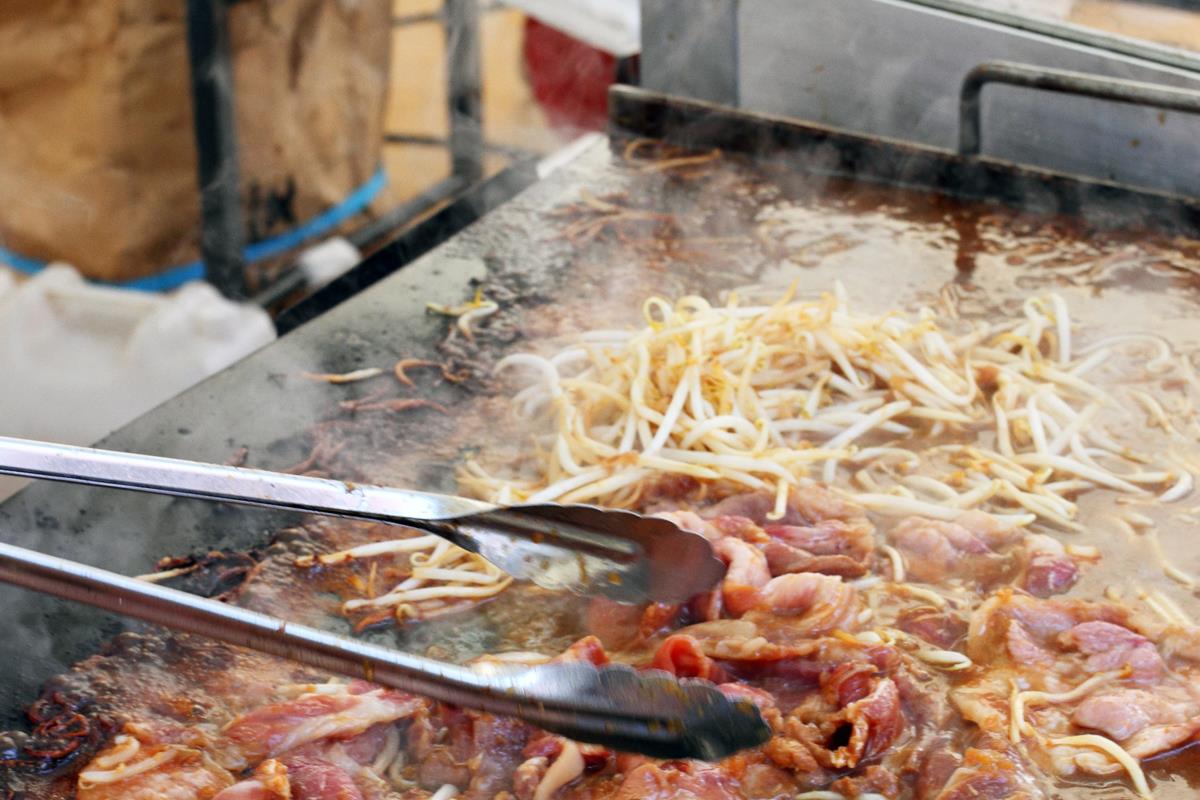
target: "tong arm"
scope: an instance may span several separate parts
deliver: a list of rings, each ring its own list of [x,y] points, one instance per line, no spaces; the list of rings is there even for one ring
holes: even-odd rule
[[[504,508],[462,497],[161,457],[0,437],[0,474],[212,500],[403,525],[429,531],[487,559],[508,574],[550,589],[605,596],[623,602],[681,602],[711,589],[725,572],[706,539],[665,520],[614,509],[546,504]]]
[[[357,677],[450,704],[516,717],[571,738],[659,757],[718,759],[766,740],[769,732],[753,703],[730,700],[710,684],[697,681],[678,682],[664,673],[640,672],[621,666],[599,668],[587,663],[552,664],[512,673],[487,674],[343,637],[223,603],[0,542],[0,581],[83,603],[179,631],[196,634],[307,664],[326,672]]]

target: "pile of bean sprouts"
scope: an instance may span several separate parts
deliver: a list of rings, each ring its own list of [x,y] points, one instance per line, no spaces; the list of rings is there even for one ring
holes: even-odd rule
[[[592,331],[551,356],[520,353],[501,360],[497,370],[521,370],[526,382],[515,398],[516,410],[537,433],[537,468],[525,475],[500,474],[471,459],[459,474],[463,489],[498,503],[556,501],[633,508],[647,488],[666,475],[688,476],[735,491],[764,490],[775,493],[774,518],[783,516],[790,490],[817,479],[836,486],[875,513],[953,519],[968,509],[985,510],[1004,526],[1043,524],[1062,530],[1078,530],[1076,496],[1095,488],[1170,502],[1191,493],[1193,478],[1183,465],[1121,445],[1108,434],[1102,421],[1172,426],[1161,404],[1146,392],[1115,393],[1088,379],[1123,347],[1152,344],[1156,354],[1144,365],[1148,375],[1196,382],[1190,363],[1154,336],[1113,336],[1085,348],[1075,347],[1069,309],[1057,293],[1031,297],[1017,317],[997,323],[965,323],[925,307],[915,314],[870,314],[852,309],[839,285],[816,300],[796,300],[791,292],[772,305],[743,305],[735,294],[719,307],[698,296],[645,301],[643,329]]]
[[[346,600],[342,606],[343,613],[378,615],[388,610],[399,624],[409,620],[425,619],[458,610],[501,593],[511,584],[512,578],[480,556],[462,549],[435,535],[415,537],[369,543],[338,552],[302,557],[295,562],[298,567],[338,564],[357,559],[369,559],[404,554],[408,556],[409,573],[402,581],[381,593],[375,587],[376,563],[372,567],[364,588],[365,597]]]

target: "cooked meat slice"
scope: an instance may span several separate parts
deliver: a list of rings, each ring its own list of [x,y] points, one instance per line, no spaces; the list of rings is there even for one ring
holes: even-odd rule
[[[678,620],[684,608],[684,604],[651,603],[643,610],[635,626],[630,626],[635,634],[643,638],[649,638],[655,634],[669,629],[678,624]]]
[[[972,617],[969,649],[981,672],[952,692],[956,703],[966,716],[985,730],[1043,744],[1043,768],[1064,778],[1075,774],[1110,775],[1128,772],[1135,783],[1144,780],[1138,768],[1107,749],[1106,739],[1116,743],[1135,759],[1147,759],[1193,742],[1200,728],[1200,680],[1195,663],[1171,649],[1168,629],[1140,620],[1132,610],[1120,604],[1038,599],[1005,590],[991,596]],[[1015,720],[1007,717],[1014,709],[1020,714]],[[1070,739],[1084,734],[1093,738]]]
[[[959,614],[929,606],[918,606],[903,609],[897,616],[896,627],[931,644],[944,649],[952,648],[967,632],[967,622]]]
[[[1169,752],[1175,749],[1200,740],[1200,713],[1179,724],[1155,725],[1148,726],[1131,737],[1124,745],[1127,751],[1137,759],[1146,759]]]
[[[465,786],[470,782],[472,774],[469,765],[458,760],[447,750],[443,748],[435,748],[431,753],[421,758],[417,771],[417,782],[423,787],[431,791],[435,790],[446,784],[451,784],[457,786]]]
[[[1023,625],[1015,620],[1008,620],[1005,638],[1005,644],[1009,656],[1015,663],[1023,665],[1050,664],[1054,662],[1054,655],[1049,650],[1037,643]]]
[[[815,484],[792,490],[782,518],[773,519],[771,515],[776,500],[771,493],[756,492],[733,495],[703,510],[700,515],[709,520],[724,517],[747,518],[759,526],[780,531],[780,538],[800,548],[819,555],[846,554],[861,560],[874,550],[874,528],[861,507],[830,490]]]
[[[900,784],[894,771],[885,768],[879,765],[870,765],[865,768],[860,775],[843,777],[830,784],[830,790],[837,792],[846,797],[857,797],[874,795],[889,798],[897,798],[900,794]]]
[[[695,512],[684,510],[658,512],[654,515],[668,520],[676,524],[679,528],[699,534],[710,540],[715,540],[725,536],[716,526]]]
[[[856,692],[847,695],[852,698],[857,691],[865,691],[864,695],[846,703],[836,702],[836,711],[831,714],[821,705],[802,705],[788,723],[788,733],[803,742],[821,765],[829,769],[850,769],[880,755],[890,747],[904,728],[904,718],[900,710],[900,694],[891,678],[876,678],[855,686]]]
[[[622,603],[600,597],[590,599],[585,612],[584,620],[586,632],[597,637],[606,648],[622,649],[634,643],[639,635],[640,622],[643,618],[643,612],[650,618],[647,633],[653,633],[664,624],[653,617],[656,608],[673,608],[672,618],[680,609],[676,606],[664,606],[660,604],[652,604],[644,609],[634,605]]]
[[[775,499],[769,492],[749,492],[729,496],[701,511],[703,517],[710,520],[715,518],[732,516],[746,518],[761,524],[766,522],[775,505]],[[803,520],[798,511],[789,505],[784,517],[776,522],[783,523],[802,524]]]
[[[1002,750],[971,748],[964,753],[962,765],[952,774],[941,792],[935,795],[936,800],[1037,800],[1045,796],[1030,780],[1017,757]]]
[[[555,663],[585,662],[598,666],[602,666],[609,663],[609,658],[601,641],[595,636],[586,636],[572,644],[560,654],[551,660]]]
[[[1028,534],[1022,545],[1022,550],[1027,563],[1019,585],[1036,597],[1048,597],[1065,592],[1073,586],[1080,577],[1080,567],[1067,553],[1062,543],[1052,537],[1042,534]]]
[[[861,577],[867,573],[868,567],[866,563],[846,555],[816,555],[808,551],[778,539],[772,539],[763,545],[763,551],[767,559],[770,571],[773,576],[803,572],[814,572],[851,578]]]
[[[612,800],[744,800],[744,795],[740,792],[734,779],[723,770],[698,762],[666,762],[662,764],[643,764],[635,768],[626,775]]]
[[[807,636],[815,636],[838,630],[852,631],[860,627],[857,618],[861,609],[858,592],[839,577],[812,573],[781,575],[771,579],[761,590],[758,608],[775,614],[798,617],[790,623],[798,636],[801,631]]]
[[[761,544],[769,540],[769,536],[758,523],[747,517],[728,515],[723,515],[709,519],[705,522],[722,537],[733,537],[754,544]]]
[[[924,749],[920,756],[913,791],[914,800],[930,800],[939,794],[962,764],[963,756],[950,746],[949,737],[933,740],[928,748]]]
[[[699,678],[719,683],[728,679],[728,675],[722,667],[704,653],[699,643],[692,636],[682,635],[672,635],[663,641],[656,651],[650,666],[656,669],[661,669],[681,678]]]
[[[1134,624],[1129,609],[1112,604],[1060,599],[1038,599],[1006,588],[991,594],[972,614],[968,635],[968,655],[978,663],[995,663],[1001,656],[1021,664],[1048,663],[1056,658],[1055,652],[1062,648],[1056,637],[1082,623],[1100,621],[1124,626]]]
[[[888,538],[903,555],[908,578],[929,583],[939,583],[951,577],[968,578],[984,586],[995,584],[1012,569],[1012,559],[994,551],[992,545],[1004,540],[987,526],[979,524],[972,527],[962,523],[928,519],[921,517],[909,517],[902,520],[887,533]],[[973,520],[973,515],[963,514],[969,524]]]
[[[293,800],[365,800],[363,793],[352,777],[341,766],[316,756],[290,755],[281,759],[286,767]]]
[[[212,800],[290,800],[292,796],[290,787],[285,782],[286,794],[277,792],[256,780],[245,780],[218,793]]]
[[[776,735],[763,746],[763,753],[776,765],[791,772],[806,775],[825,775],[825,770],[812,753],[810,748],[801,740],[788,735]]]
[[[1060,644],[1088,655],[1083,667],[1090,672],[1105,672],[1126,668],[1131,669],[1131,679],[1140,683],[1154,683],[1164,674],[1165,666],[1154,644],[1144,637],[1124,627],[1104,621],[1092,621],[1079,624],[1059,636]]]
[[[738,616],[759,605],[760,600],[759,590],[771,580],[771,575],[766,558],[760,549],[739,539],[728,537],[716,541],[713,546],[714,552],[727,566],[727,571],[722,583],[722,597],[724,605],[733,615]]]
[[[829,519],[810,525],[765,524],[764,530],[770,537],[815,555],[842,555],[862,563],[874,550],[873,529],[865,526],[853,526],[839,519]]]
[[[223,738],[229,744],[230,766],[248,765],[298,748],[308,743],[328,738],[346,739],[362,733],[378,723],[395,721],[409,716],[425,701],[400,693],[380,688],[354,694],[350,686],[341,691],[323,694],[308,694],[295,699],[263,706],[234,720],[223,730]]]
[[[232,774],[217,764],[204,751],[179,745],[141,748],[130,759],[112,763],[104,760],[113,754],[111,750],[100,753],[79,775],[77,795],[78,800],[193,800],[197,797],[213,796],[235,784]]]
[[[755,704],[765,720],[774,730],[778,731],[782,724],[782,716],[775,698],[769,692],[741,683],[721,683],[716,687],[726,696],[735,700],[747,700]]]
[[[469,762],[476,765],[469,784],[462,796],[464,800],[490,800],[501,792],[511,788],[515,770],[523,759],[522,752],[530,735],[531,727],[516,719],[496,717],[490,714],[480,714],[475,719],[473,729],[473,754]]]
[[[1072,713],[1071,720],[1077,726],[1098,730],[1124,746],[1134,757],[1144,759],[1169,751],[1193,739],[1200,731],[1200,703],[1185,687],[1175,686],[1160,687],[1152,691],[1141,689],[1115,689],[1098,691],[1085,699]]]
[[[738,778],[738,788],[746,800],[772,800],[776,798],[794,796],[796,781],[793,774],[773,763],[764,754],[757,760],[744,759],[750,763],[745,763]]]
[[[1099,730],[1118,742],[1128,739],[1152,724],[1177,724],[1185,721],[1185,717],[1181,710],[1171,703],[1145,690],[1135,689],[1119,689],[1097,693],[1084,700],[1072,714],[1072,721],[1078,726]]]
[[[1021,585],[1033,595],[1039,597],[1048,597],[1065,592],[1078,581],[1080,574],[1079,566],[1074,560],[1064,555],[1055,555],[1044,553],[1034,553],[1030,559]]]

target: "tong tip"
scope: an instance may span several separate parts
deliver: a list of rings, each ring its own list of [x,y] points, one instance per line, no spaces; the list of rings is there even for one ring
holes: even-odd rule
[[[564,548],[554,558],[522,561],[512,557],[517,552],[506,548],[500,568],[548,588],[563,588],[583,594],[600,595],[623,602],[654,601],[668,603],[682,602],[712,589],[725,573],[725,565],[715,556],[710,542],[704,536],[683,528],[665,518],[643,515],[632,511],[591,506],[547,504],[515,506],[498,513],[480,514],[494,524],[500,518],[511,528],[523,527],[536,533],[531,537],[543,544],[555,543]],[[481,551],[482,555],[493,560],[499,554]]]
[[[767,741],[771,733],[756,705],[748,700],[728,696],[710,682],[696,679],[680,680],[661,670],[636,670],[626,665],[595,666],[584,661],[535,667],[514,677],[518,686],[536,694],[543,709],[549,709],[553,718],[542,719],[543,726],[567,737],[661,758],[688,758],[715,761]]]

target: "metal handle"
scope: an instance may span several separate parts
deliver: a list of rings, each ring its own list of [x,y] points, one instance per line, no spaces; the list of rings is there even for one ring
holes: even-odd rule
[[[959,153],[975,157],[981,152],[981,93],[987,83],[997,83],[1058,93],[1084,96],[1189,113],[1200,114],[1200,91],[1018,63],[1002,61],[982,63],[972,69],[963,80],[960,95]]]
[[[676,681],[663,673],[638,673],[625,666],[597,668],[588,663],[551,664],[514,673],[483,675],[472,670],[349,639],[226,604],[0,542],[0,581],[101,608],[115,613],[297,661],[330,673],[354,676],[447,703],[520,718],[566,736],[666,758],[721,758],[764,741],[770,734],[754,706],[730,701],[710,684]]]
[[[526,505],[504,508],[466,498],[136,454],[0,437],[0,474],[221,501],[404,525],[423,529],[478,554],[515,578],[529,580],[545,588],[602,596],[624,602],[657,601],[675,603],[707,591],[720,580],[725,568],[702,536],[679,528],[674,523],[625,511],[584,506]]]
[[[390,518],[399,523],[446,520],[495,509],[495,506],[455,496],[357,484],[333,480],[145,455],[55,444],[0,436],[0,474],[204,499],[371,520]]]

